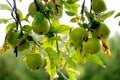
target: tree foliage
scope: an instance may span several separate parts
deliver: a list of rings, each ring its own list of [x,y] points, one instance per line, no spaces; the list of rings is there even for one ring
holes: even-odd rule
[[[4,43],[1,50],[0,49],[0,53],[4,53],[10,50],[12,50],[16,57],[20,57],[18,56],[22,54],[23,60],[26,63],[26,61],[28,54],[39,54],[41,57],[41,59],[33,60],[32,59],[36,59],[31,57],[31,63],[29,61],[29,65],[25,64],[31,70],[33,70],[29,66],[35,67],[34,68],[34,70],[40,69],[41,68],[45,68],[46,72],[50,75],[50,79],[53,80],[58,78],[59,77],[58,73],[61,73],[65,79],[76,80],[76,79],[75,75],[79,75],[81,73],[76,68],[80,63],[83,64],[87,62],[87,61],[91,61],[101,66],[105,66],[104,64],[97,54],[102,48],[103,51],[107,57],[111,57],[111,53],[109,49],[109,44],[107,40],[109,38],[110,32],[109,27],[104,23],[105,19],[106,19],[112,16],[114,12],[113,10],[111,11],[106,12],[107,7],[105,2],[103,1],[105,0],[91,0],[90,3],[90,11],[86,6],[86,0],[83,0],[83,4],[81,5],[79,4],[79,0],[33,0],[26,9],[28,9],[28,14],[26,14],[26,16],[22,14],[21,10],[18,7],[17,9],[16,0],[13,0],[13,5],[8,1],[10,0],[6,0],[8,4],[0,4],[0,10],[7,10],[11,12],[12,20],[11,18],[1,19],[0,18],[0,23],[9,23],[6,27],[6,35]],[[71,17],[70,22],[74,23],[78,25],[78,27],[67,25],[65,24],[61,24],[60,20],[64,15],[64,11],[66,15]],[[62,71],[63,69],[67,73],[66,77]],[[36,66],[39,62],[40,64],[40,68],[36,67]],[[27,25],[21,22],[26,21]],[[119,17],[119,13],[115,16],[115,17]],[[31,22],[30,17],[32,17],[32,21]],[[17,0],[20,2],[23,0]]]

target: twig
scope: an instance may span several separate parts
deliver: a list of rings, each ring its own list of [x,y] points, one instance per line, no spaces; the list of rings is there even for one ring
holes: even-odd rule
[[[13,0],[13,7],[11,4],[8,0],[6,0],[8,4],[9,4],[12,9],[11,15],[14,20],[15,20],[16,24],[16,31],[18,31],[18,27],[20,26],[20,29],[22,25],[21,24],[20,17],[18,13],[16,4],[16,0]],[[16,54],[16,58],[18,55],[17,46],[15,46],[14,51],[14,53]],[[21,35],[23,35],[22,29],[21,31]]]
[[[68,77],[67,77],[60,71],[58,72],[62,75],[65,80],[69,80]]]
[[[84,0],[82,6],[81,13],[80,11],[81,17],[82,18],[83,18],[84,11],[85,1],[86,0]],[[82,20],[82,19],[80,19],[80,23]]]
[[[58,52],[60,52],[58,42],[58,40],[56,40],[56,47]],[[54,35],[57,36],[57,34]]]
[[[34,1],[35,4],[38,12],[40,9],[36,0],[34,0]]]
[[[92,0],[91,0],[90,4],[91,2],[90,7],[90,12],[92,15]]]
[[[85,1],[86,0],[84,0],[82,6],[81,12],[80,13],[82,17],[84,12]]]
[[[11,7],[12,9],[12,7],[11,3],[7,0],[6,1],[9,5]]]

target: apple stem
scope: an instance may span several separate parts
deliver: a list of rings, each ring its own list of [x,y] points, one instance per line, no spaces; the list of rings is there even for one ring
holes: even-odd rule
[[[85,0],[84,0],[82,4],[82,8],[80,13],[81,15],[81,19],[82,17],[83,19],[84,10],[85,4]],[[81,21],[81,20],[80,18],[80,23]]]

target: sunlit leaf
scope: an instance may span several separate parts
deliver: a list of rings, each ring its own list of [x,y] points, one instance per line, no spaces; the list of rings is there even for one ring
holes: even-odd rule
[[[57,27],[55,33],[66,34],[68,34],[71,28],[70,26],[65,25],[61,25]]]
[[[51,62],[48,56],[46,59],[47,65],[46,66],[46,70],[50,76],[50,79],[53,80],[55,78],[56,78],[57,73],[55,72],[57,71],[56,68],[57,67],[51,68],[51,66],[50,62]]]
[[[49,57],[51,68],[57,67],[56,66],[58,61],[58,57],[56,51],[49,47],[48,46],[45,50],[47,53]]]
[[[65,64],[65,58],[63,56],[63,52],[58,52],[58,66],[57,64],[58,68],[59,68],[63,67]]]
[[[60,25],[60,21],[58,19],[54,19],[53,21],[52,19],[52,25],[56,28]]]
[[[58,40],[56,41],[61,41],[61,37],[59,36],[53,36],[55,37],[51,37],[49,40],[53,41]]]
[[[68,69],[67,71],[68,77],[69,75],[70,80],[77,80],[73,72],[73,69],[72,71]]]
[[[82,52],[81,54],[79,49],[77,50],[75,50],[72,55],[72,59],[77,63],[82,62],[80,63],[85,64],[87,62],[87,58],[86,57],[82,55]]]
[[[74,13],[76,12],[77,14],[78,9],[80,6],[80,5],[75,3],[71,4],[64,2],[64,5],[67,10]]]
[[[77,66],[75,61],[73,59],[69,59],[65,62],[68,63],[70,66],[75,67]]]
[[[47,71],[50,75],[50,76],[52,79],[56,77],[57,73],[56,75],[56,68],[58,60],[58,57],[56,51],[55,52],[52,48],[48,47],[44,50],[46,51],[48,55],[47,60]]]
[[[0,10],[7,10],[12,11],[12,9],[6,4],[0,4]]]
[[[88,55],[87,57],[87,61],[90,61],[101,66],[105,66],[104,65],[101,59],[96,55]]]
[[[69,71],[75,74],[80,75],[80,72],[72,68],[67,68],[67,71]]]
[[[70,26],[64,25],[60,25],[60,21],[58,20],[52,20],[53,30],[54,34],[55,33],[65,34],[69,32],[70,28]]]
[[[8,19],[3,18],[5,19],[0,19],[0,24],[5,23],[6,24],[8,22],[10,22],[8,21],[12,19],[10,18],[6,18]]]
[[[110,11],[102,15],[102,19],[104,20],[109,17],[111,17],[114,13],[116,11],[112,10],[114,11]]]

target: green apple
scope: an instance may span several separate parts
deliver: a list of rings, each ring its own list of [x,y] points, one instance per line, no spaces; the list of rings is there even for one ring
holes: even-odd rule
[[[41,23],[37,24],[36,24],[34,20],[32,23],[32,28],[35,33],[39,35],[41,34],[45,34],[48,33],[49,29],[50,29],[50,25],[47,19],[45,18],[44,18]]]
[[[26,41],[28,40],[22,39],[18,46],[18,51],[21,52],[29,48],[30,46],[30,42]]]
[[[84,55],[89,54],[95,54],[100,51],[101,47],[99,39],[95,38],[88,38],[88,40],[83,42],[83,53]]]
[[[86,31],[84,28],[78,27],[80,28],[77,28],[73,29],[70,35],[70,38],[75,42],[79,42],[77,41],[83,40],[84,37],[87,32]]]
[[[32,70],[39,70],[37,69],[41,68],[42,64],[42,58],[40,54],[38,53],[34,53],[32,54],[27,54],[25,57],[25,62],[28,68]]]
[[[13,31],[8,32],[6,36],[6,41],[7,39],[8,43],[14,46],[17,46],[19,44],[20,40],[19,41],[18,36],[21,34],[17,31],[11,30]]]
[[[105,2],[102,0],[93,0],[92,3],[92,8],[95,13],[100,13],[106,10],[107,9],[106,6]]]
[[[103,38],[107,39],[108,38],[110,34],[110,30],[105,23],[101,22],[99,26],[95,29],[94,29],[92,33],[93,35],[94,36],[98,38]]]

